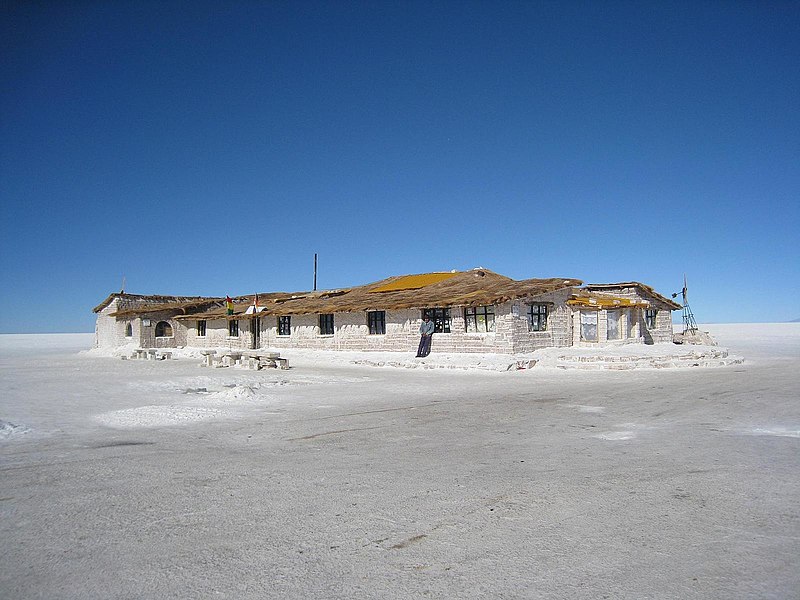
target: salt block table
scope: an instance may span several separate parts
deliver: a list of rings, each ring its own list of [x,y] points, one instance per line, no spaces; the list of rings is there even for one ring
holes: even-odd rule
[[[201,364],[204,366],[209,367],[213,366],[213,359],[216,354],[216,350],[204,350],[200,352],[204,357],[204,362]]]
[[[238,351],[224,351],[221,356],[220,360],[223,366],[230,367],[239,362],[242,356],[242,352]]]
[[[280,366],[281,369],[288,369],[288,359],[280,358],[280,353],[274,352],[260,352],[254,351],[247,353],[248,359],[248,368],[259,369],[266,367],[270,367],[274,368]]]

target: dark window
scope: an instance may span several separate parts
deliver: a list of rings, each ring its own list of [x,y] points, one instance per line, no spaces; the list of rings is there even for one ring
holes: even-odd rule
[[[206,320],[198,320],[196,330],[198,338],[199,337],[205,337],[206,335]]]
[[[277,323],[278,335],[285,336],[291,335],[291,316],[277,316]]]
[[[128,337],[132,337],[132,326],[129,322],[126,326],[125,332],[125,336]]]
[[[319,323],[320,335],[333,335],[334,331],[334,314],[319,314]]]
[[[620,325],[620,320],[622,311],[618,310],[609,310],[606,312],[607,320],[607,340],[613,340],[620,339],[622,331]]]
[[[239,337],[239,320],[229,320],[228,323],[229,337]]]
[[[428,316],[434,323],[434,333],[450,333],[450,310],[447,308],[427,308],[422,310],[422,317]]]
[[[530,331],[546,331],[547,329],[548,306],[545,304],[532,304],[529,306],[528,317]]]
[[[370,334],[385,334],[385,311],[369,311],[367,314],[367,321]]]
[[[645,324],[648,329],[656,329],[656,320],[657,310],[653,309],[645,309]]]
[[[493,306],[465,307],[464,315],[467,333],[482,333],[493,332],[495,328],[495,315]]]
[[[163,321],[159,321],[156,325],[155,332],[155,337],[172,337],[173,333],[172,326],[167,322]]]

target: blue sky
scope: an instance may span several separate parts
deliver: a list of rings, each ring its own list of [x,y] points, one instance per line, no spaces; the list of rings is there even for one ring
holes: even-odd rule
[[[563,276],[594,283],[639,280],[666,294],[679,290],[686,272],[693,310],[700,322],[781,321],[800,318],[800,207],[800,4],[793,2],[117,2],[4,3],[0,13],[0,332],[94,330],[92,307],[123,285],[132,293],[215,295],[311,289],[314,252],[319,254],[319,288],[364,284],[390,275],[482,267],[516,278]]]

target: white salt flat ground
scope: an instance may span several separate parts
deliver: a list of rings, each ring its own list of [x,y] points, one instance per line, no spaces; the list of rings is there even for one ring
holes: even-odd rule
[[[0,336],[0,598],[628,598],[797,598],[800,591],[800,404],[800,324],[704,326],[745,363],[721,368],[594,372],[542,369],[508,372],[374,368],[297,353],[288,372],[199,368],[197,359],[134,362],[76,352],[91,345],[92,336]]]

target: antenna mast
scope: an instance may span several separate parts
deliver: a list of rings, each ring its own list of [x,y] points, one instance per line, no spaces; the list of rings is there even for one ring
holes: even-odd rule
[[[698,327],[695,318],[688,302],[688,293],[686,276],[684,273],[684,285],[681,292],[673,293],[671,297],[675,298],[679,293],[682,295],[683,305],[683,319],[684,327],[683,334],[689,333],[697,333]]]
[[[313,291],[317,291],[317,253],[315,253],[314,256],[314,270],[313,287]]]

